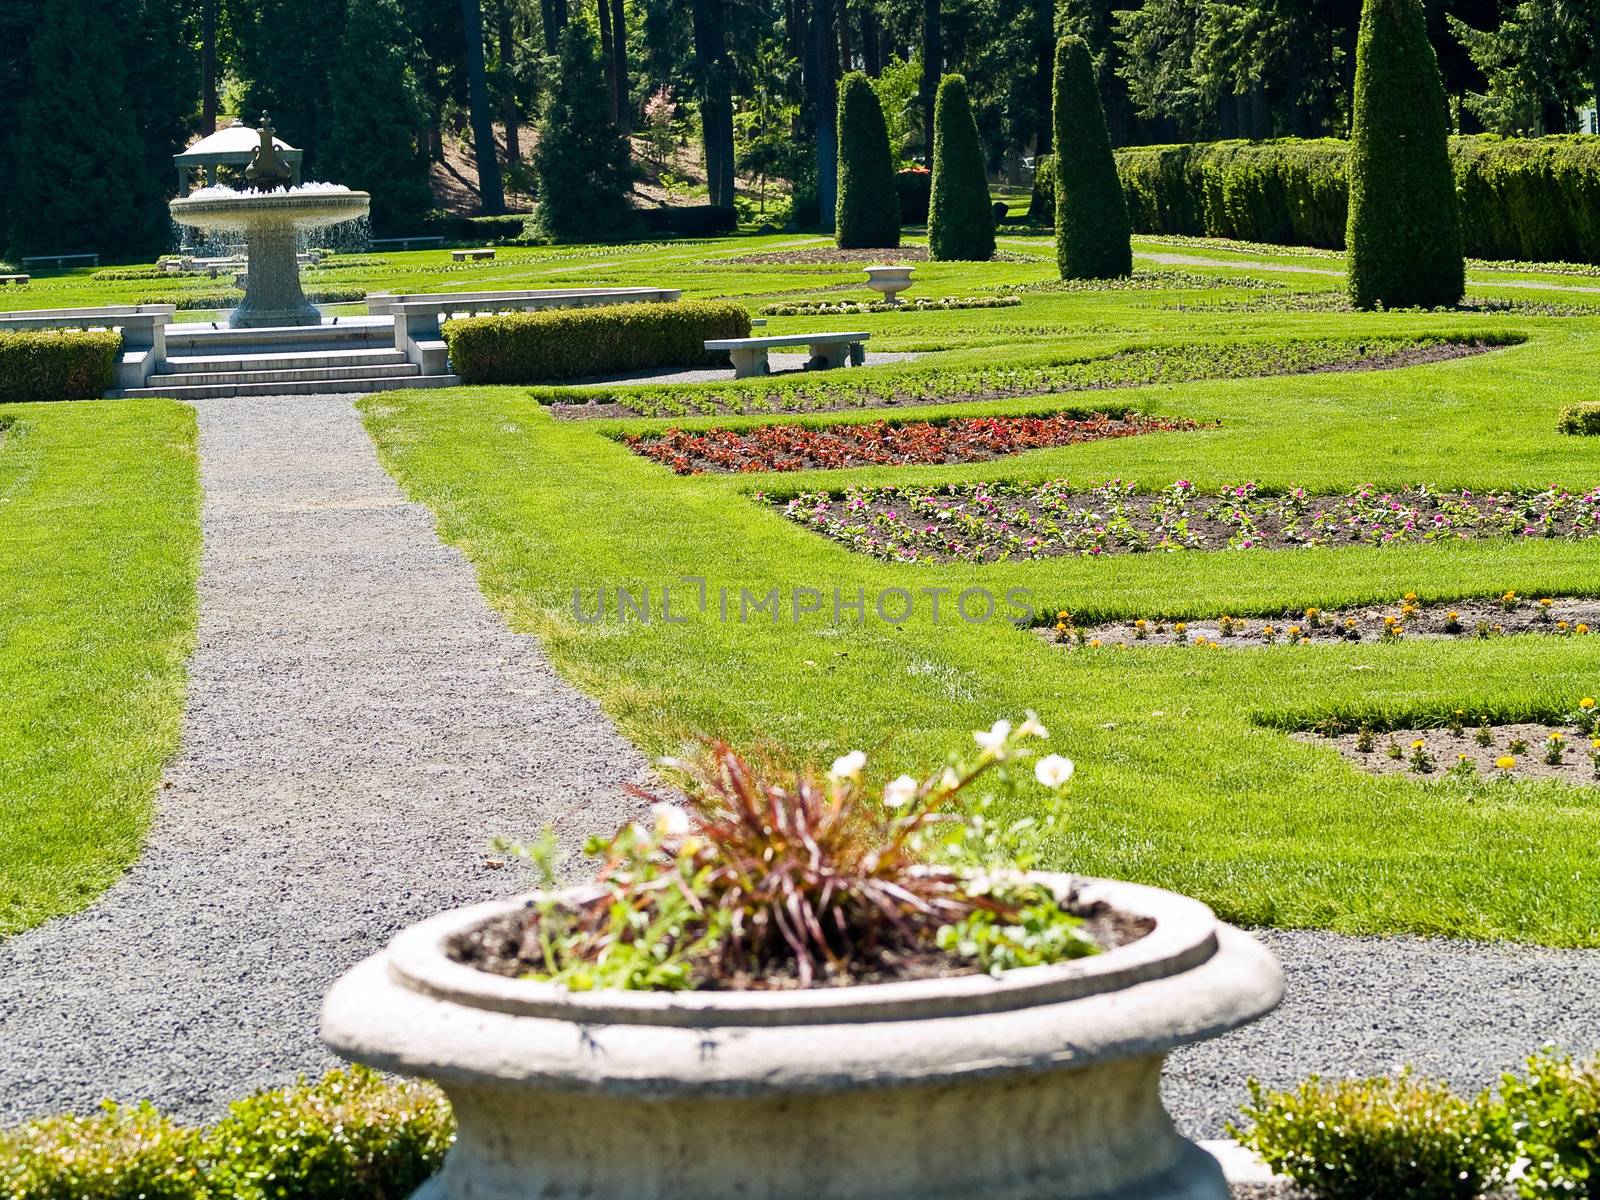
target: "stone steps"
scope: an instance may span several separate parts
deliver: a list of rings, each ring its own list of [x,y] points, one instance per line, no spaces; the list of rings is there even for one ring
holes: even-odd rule
[[[372,368],[408,364],[405,354],[393,349],[315,349],[302,352],[286,352],[276,351],[252,354],[212,355],[173,355],[170,350],[159,374],[210,374],[273,370],[334,370],[351,367]]]
[[[301,381],[246,383],[229,382],[198,385],[135,388],[112,394],[112,398],[161,398],[193,400],[245,396],[283,396],[364,393],[405,388],[427,388],[457,386],[461,380],[455,375],[413,375],[369,378],[314,379]]]
[[[296,362],[291,366],[268,368],[265,364],[218,370],[189,370],[157,373],[150,378],[149,386],[158,389],[204,385],[307,382],[322,380],[372,379],[415,377],[420,374],[420,368],[401,357],[400,361],[391,363],[361,363],[332,366],[309,366]]]

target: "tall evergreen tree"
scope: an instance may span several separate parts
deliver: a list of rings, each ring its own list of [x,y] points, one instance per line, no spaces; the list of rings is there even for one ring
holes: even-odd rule
[[[967,92],[966,79],[953,73],[941,80],[936,109],[930,210],[928,230],[930,257],[935,260],[989,261],[995,250],[994,219],[982,151]]]
[[[481,210],[486,215],[501,215],[505,209],[503,187],[494,132],[493,113],[490,100],[484,53],[483,20],[480,0],[461,0],[461,8],[474,154],[478,173]]]
[[[840,248],[894,247],[899,245],[900,229],[899,203],[886,127],[876,91],[865,73],[853,72],[845,77],[840,85],[838,125],[839,137],[838,189],[834,239]]]
[[[320,0],[230,0],[227,11],[236,47],[235,69],[245,82],[242,114],[251,125],[263,113],[268,113],[280,138],[306,151],[306,173],[312,179],[320,173],[315,156],[330,117],[329,78],[343,46],[343,4]]]
[[[381,232],[411,231],[424,219],[432,205],[426,149],[419,136],[425,124],[423,99],[407,58],[408,33],[396,0],[348,0],[343,49],[330,81],[331,122],[318,152],[318,173],[329,180],[372,193],[371,222]]]
[[[546,102],[533,160],[538,196],[537,224],[543,233],[563,239],[614,237],[631,223],[626,199],[630,170],[628,145],[610,119],[610,107],[594,35],[583,21],[568,21],[561,34],[558,60]]]
[[[1347,167],[1350,195],[1347,237],[1347,277],[1352,300],[1359,308],[1455,305],[1464,293],[1464,263],[1458,204],[1448,144],[1448,118],[1443,88],[1420,0],[1365,0],[1358,43],[1353,128]]]
[[[803,82],[815,156],[815,188],[819,220],[824,228],[830,228],[836,212],[838,181],[837,75],[831,24],[833,9],[832,0],[803,0],[807,17],[803,21],[804,57]]]
[[[1112,278],[1130,275],[1132,268],[1130,221],[1110,144],[1088,46],[1081,38],[1071,36],[1061,39],[1057,46],[1054,93],[1056,228],[1058,265],[1063,278]]]
[[[31,41],[39,24],[43,0],[15,0],[8,4],[0,4],[0,163],[5,163],[9,182],[14,181],[19,152],[14,146],[19,134],[22,106],[31,86]],[[25,203],[16,186],[0,187],[0,253],[7,250],[16,214]]]
[[[158,249],[141,243],[150,223],[140,206],[148,197],[143,174],[150,169],[127,86],[125,33],[139,16],[129,0],[49,0],[40,9],[27,63],[29,88],[17,111],[17,131],[9,146],[7,191],[13,191],[11,245],[24,252],[98,251],[107,254]]]
[[[699,90],[709,198],[713,205],[731,207],[734,202],[735,175],[733,105],[732,91],[734,67],[728,51],[727,6],[725,0],[691,0],[691,19],[694,37],[695,73]]]

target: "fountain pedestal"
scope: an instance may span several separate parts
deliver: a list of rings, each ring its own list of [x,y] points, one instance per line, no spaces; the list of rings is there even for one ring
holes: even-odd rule
[[[307,301],[300,284],[297,254],[297,234],[292,226],[267,226],[247,230],[248,263],[244,301],[229,314],[228,325],[234,328],[250,328],[318,325],[321,321],[320,310]]]

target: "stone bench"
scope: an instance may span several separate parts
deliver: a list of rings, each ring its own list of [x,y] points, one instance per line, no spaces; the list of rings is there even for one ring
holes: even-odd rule
[[[374,238],[369,240],[369,245],[372,249],[387,248],[398,248],[402,250],[409,250],[417,246],[432,247],[439,247],[443,245],[443,236],[412,236],[408,237]]]
[[[0,331],[35,331],[69,329],[114,331],[121,335],[122,345],[117,373],[117,390],[142,387],[166,358],[166,327],[175,313],[175,305],[148,305],[0,312]]]
[[[4,274],[0,276],[0,286],[10,285],[25,286],[31,282],[31,276],[26,274]]]
[[[679,289],[635,287],[594,289],[543,289],[497,292],[373,295],[368,298],[368,313],[374,315],[392,314],[394,321],[394,346],[422,368],[424,374],[447,374],[441,324],[451,318],[559,308],[603,306],[627,303],[674,302],[682,295]]]
[[[457,262],[462,262],[484,260],[495,260],[497,251],[491,247],[481,248],[457,249],[451,251],[452,259]]]
[[[805,369],[831,369],[844,366],[847,358],[852,366],[862,366],[865,361],[864,345],[870,335],[864,332],[842,332],[838,333],[818,333],[708,340],[703,344],[707,351],[729,351],[736,378],[766,375],[770,372],[768,353],[774,348],[806,346],[811,357]]]
[[[71,264],[99,266],[99,255],[95,253],[80,253],[74,254],[23,256],[22,261],[23,267],[33,267],[47,265],[59,268]]]

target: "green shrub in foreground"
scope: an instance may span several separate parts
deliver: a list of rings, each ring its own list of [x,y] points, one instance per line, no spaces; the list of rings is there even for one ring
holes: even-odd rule
[[[1516,1183],[1519,1193],[1530,1200],[1544,1200],[1549,1197],[1600,1198],[1600,1054],[1581,1064],[1564,1055],[1548,1052],[1528,1058],[1525,1076],[1503,1076],[1493,1122],[1497,1135],[1508,1145],[1510,1157],[1525,1163]]]
[[[866,74],[854,71],[841,81],[838,104],[838,176],[834,239],[840,248],[894,247],[899,245],[901,215],[896,181],[886,126],[877,94]]]
[[[930,258],[937,261],[989,261],[995,250],[994,221],[982,151],[964,77],[954,74],[944,76],[937,91],[931,197],[928,228]]]
[[[1588,436],[1600,435],[1600,401],[1585,401],[1566,406],[1561,410],[1558,420],[1558,430],[1564,434]]]
[[[255,1094],[232,1105],[229,1115],[208,1130],[176,1125],[147,1103],[131,1108],[111,1104],[91,1117],[57,1116],[0,1132],[0,1195],[7,1200],[401,1200],[439,1169],[454,1136],[453,1116],[442,1094],[430,1084],[386,1081],[366,1068],[331,1071],[319,1081]]]
[[[521,313],[448,321],[443,330],[453,368],[468,384],[522,384],[665,367],[709,367],[725,360],[725,356],[706,352],[702,344],[707,340],[749,336],[751,319],[744,306],[730,302],[697,301],[677,303],[630,304]]]
[[[1464,294],[1465,281],[1459,207],[1450,155],[1444,91],[1421,0],[1365,0],[1358,37],[1352,134],[1348,159],[1349,195],[1347,278],[1351,300],[1357,308],[1454,306]]]
[[[209,1192],[217,1200],[402,1200],[439,1168],[453,1138],[453,1117],[447,1102],[434,1087],[416,1082],[387,1082],[370,1070],[331,1071],[319,1082],[254,1095],[231,1105],[229,1115],[211,1129],[205,1140]]]
[[[1131,275],[1132,259],[1128,214],[1110,143],[1089,50],[1082,38],[1065,37],[1057,45],[1054,73],[1054,113],[1057,255],[1063,279],[1112,278]]]
[[[0,332],[0,403],[89,399],[98,397],[113,387],[122,338],[114,332],[65,330]]]
[[[175,1125],[147,1103],[130,1108],[108,1104],[94,1116],[56,1116],[35,1121],[13,1130],[0,1131],[0,1195],[9,1200],[195,1200],[206,1192],[199,1164],[199,1132]]]
[[[1248,1082],[1252,1102],[1241,1111],[1254,1124],[1245,1131],[1229,1125],[1228,1132],[1260,1155],[1273,1170],[1292,1179],[1319,1200],[1474,1200],[1503,1177],[1507,1159],[1500,1139],[1486,1128],[1487,1099],[1468,1102],[1453,1095],[1444,1083],[1413,1079],[1408,1068],[1395,1078],[1356,1079],[1325,1083],[1314,1075],[1292,1092],[1268,1092],[1255,1079]]]

